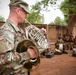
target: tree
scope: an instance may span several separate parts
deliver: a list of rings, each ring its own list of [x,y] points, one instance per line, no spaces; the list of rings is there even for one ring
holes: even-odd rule
[[[52,24],[64,26],[66,25],[65,21],[60,18],[61,17],[56,17],[56,20],[55,18],[54,22],[49,23]]]
[[[76,12],[76,0],[65,0],[61,3],[61,7],[60,5],[62,12],[63,10],[63,13],[67,14],[68,16],[69,14],[68,15],[69,11],[74,12]]]
[[[36,2],[36,4],[32,6],[32,8],[38,11],[44,10],[42,11],[46,10],[44,11],[48,10],[48,6],[52,6],[55,5],[58,0],[43,0]]]
[[[5,20],[3,16],[1,14],[0,19],[0,21],[4,21]]]
[[[37,2],[36,3],[36,4],[31,6],[31,12],[28,16],[27,20],[32,23],[39,23],[37,24],[42,23],[40,24],[44,23],[44,17],[41,13],[41,11],[48,11],[48,7],[49,5],[53,5],[57,3],[55,2],[58,0],[42,0]]]
[[[65,19],[68,24],[68,32],[69,34],[72,33],[73,28],[76,22],[76,0],[64,0],[64,2],[62,2],[61,7],[62,12],[65,14]]]
[[[44,16],[40,14],[40,13],[35,11],[31,11],[31,12],[28,16],[27,20],[31,23],[41,24],[44,23]]]

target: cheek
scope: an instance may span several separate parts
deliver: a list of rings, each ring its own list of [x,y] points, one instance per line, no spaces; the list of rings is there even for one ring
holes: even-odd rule
[[[27,18],[27,14],[25,14],[25,18]]]
[[[23,19],[27,18],[27,15],[26,14],[22,14]]]
[[[21,16],[21,20],[24,21],[25,19],[25,15],[23,13]]]

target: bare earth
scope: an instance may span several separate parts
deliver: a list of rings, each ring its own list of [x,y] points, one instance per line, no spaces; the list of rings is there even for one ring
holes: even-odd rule
[[[41,58],[41,62],[39,68],[34,71],[31,72],[31,75],[76,75],[76,57],[72,57],[72,51],[68,50],[67,49],[68,54],[54,55],[54,56],[50,58],[46,58],[46,57]]]

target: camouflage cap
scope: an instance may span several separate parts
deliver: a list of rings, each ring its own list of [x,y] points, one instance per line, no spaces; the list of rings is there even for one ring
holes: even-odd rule
[[[30,13],[28,4],[22,0],[10,0],[10,2],[9,6],[17,6],[18,5],[22,8],[29,14]]]

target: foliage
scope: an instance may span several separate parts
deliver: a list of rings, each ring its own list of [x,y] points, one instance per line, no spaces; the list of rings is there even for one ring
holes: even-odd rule
[[[56,4],[58,0],[42,0],[37,2],[36,3],[36,4],[31,6],[32,10],[31,8],[31,14],[29,14],[27,20],[32,23],[39,23],[37,24],[42,23],[44,22],[44,17],[41,13],[40,15],[41,11],[48,11],[48,7],[51,6],[51,7],[55,5],[56,5]],[[69,1],[68,0],[64,0],[61,5],[61,10],[62,10],[64,14],[67,14],[64,16],[68,16],[68,14],[69,10],[65,8],[64,7],[64,6],[68,7],[68,3],[65,3]],[[68,17],[67,17],[63,20],[63,22],[68,22]],[[57,21],[57,18],[59,17],[57,17],[55,21]],[[56,22],[55,23],[56,25]],[[65,24],[66,23],[64,23],[64,24]],[[62,22],[62,21],[61,21],[61,22]]]
[[[35,23],[40,24],[44,23],[44,16],[40,14],[38,13],[40,12],[36,12],[32,11],[31,12],[28,16],[27,20],[31,23]]]
[[[64,0],[61,4],[60,8],[62,12],[63,12],[65,17],[65,21],[68,22],[69,18],[69,13],[71,12],[76,14],[76,0]],[[72,14],[71,13],[71,15],[72,15]]]
[[[60,8],[63,12],[63,13],[68,15],[69,10],[68,7],[69,7],[68,0],[64,0],[61,4]]]
[[[42,11],[47,11],[49,6],[52,6],[56,4],[57,0],[42,0],[38,2],[36,2],[36,4],[32,6],[32,9],[34,9],[38,11],[44,10]]]
[[[54,22],[49,23],[52,24],[64,26],[67,25],[64,20],[63,20],[59,17],[57,17],[54,21]]]
[[[31,6],[32,10],[31,8],[31,14],[29,14],[27,20],[32,23],[39,23],[37,24],[42,23],[40,24],[44,23],[44,17],[41,13],[41,11],[48,11],[48,6],[50,6],[51,4],[51,6],[56,4],[56,1],[58,0],[43,0],[36,2],[36,4]]]
[[[4,21],[5,20],[3,16],[1,14],[0,19],[0,21]]]
[[[76,14],[76,0],[71,1],[69,0],[64,0],[61,4],[60,8],[61,7],[60,9],[64,12],[63,13],[68,15],[69,12],[72,11],[70,12],[75,12]]]

